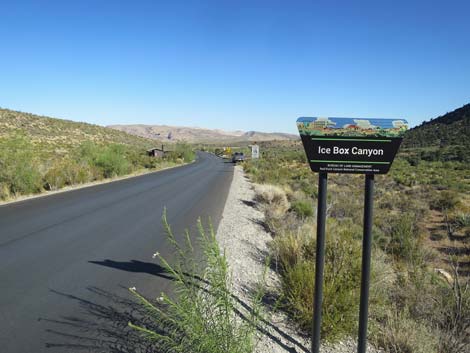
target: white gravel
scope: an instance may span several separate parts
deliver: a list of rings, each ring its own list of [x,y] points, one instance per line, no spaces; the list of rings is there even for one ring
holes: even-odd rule
[[[264,214],[256,208],[254,200],[255,194],[251,183],[245,175],[241,166],[236,166],[233,179],[217,234],[217,239],[220,245],[225,251],[232,273],[234,295],[244,302],[249,304],[251,295],[255,290],[263,276],[265,259],[268,252],[268,244],[271,240],[271,235],[265,231],[262,225]],[[268,323],[259,332],[260,340],[255,353],[286,353],[303,352],[308,353],[310,349],[310,341],[296,333],[282,312],[269,312],[268,317]],[[321,353],[356,353],[355,341],[351,339],[339,343],[332,347],[322,346]],[[266,279],[266,284],[270,292],[275,292],[279,285],[278,275],[268,268]],[[374,349],[369,349],[368,353],[379,353]]]

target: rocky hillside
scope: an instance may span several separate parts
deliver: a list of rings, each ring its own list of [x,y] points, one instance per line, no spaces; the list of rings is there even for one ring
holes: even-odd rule
[[[10,138],[18,135],[25,138],[40,149],[41,152],[47,151],[51,153],[63,153],[71,148],[78,146],[86,141],[98,144],[105,144],[114,143],[143,148],[147,148],[153,145],[154,141],[128,134],[122,131],[117,131],[96,125],[42,116],[0,108],[0,139],[5,138]]]
[[[226,131],[214,129],[209,129],[189,127],[181,127],[161,125],[142,125],[112,125],[107,127],[112,129],[126,132],[138,136],[164,141],[185,141],[191,143],[229,142],[235,142],[248,141],[246,142],[256,141],[289,140],[298,139],[297,135],[282,133],[268,133],[253,131],[246,132],[242,131]]]

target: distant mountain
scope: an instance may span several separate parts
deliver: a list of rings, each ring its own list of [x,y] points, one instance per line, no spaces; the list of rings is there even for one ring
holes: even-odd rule
[[[424,122],[420,125],[408,131],[405,136],[403,144],[403,147],[430,147],[435,146],[439,147],[458,146],[470,146],[470,104],[466,104],[460,108],[446,114],[438,117],[428,122]]]
[[[113,129],[123,131],[127,133],[146,138],[149,138],[161,141],[184,141],[192,143],[239,142],[245,141],[249,142],[260,141],[283,140],[291,140],[298,139],[297,135],[282,133],[268,133],[253,131],[243,132],[245,131],[226,131],[214,129],[210,129],[190,127],[181,127],[162,125],[145,125],[139,124],[137,125],[111,125],[106,127]]]

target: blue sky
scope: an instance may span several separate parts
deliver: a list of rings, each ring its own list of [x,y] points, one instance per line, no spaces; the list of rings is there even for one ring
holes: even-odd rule
[[[412,126],[470,102],[470,2],[466,1],[240,1],[37,1],[33,2],[0,0],[0,44],[0,107],[100,124],[138,123],[195,126],[227,129],[296,132],[296,119],[300,116],[342,116],[380,118],[406,118]]]

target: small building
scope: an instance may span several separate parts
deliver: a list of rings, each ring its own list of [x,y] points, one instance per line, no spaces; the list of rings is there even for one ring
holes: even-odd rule
[[[169,152],[164,150],[164,146],[162,144],[161,148],[155,147],[157,148],[152,148],[148,150],[147,151],[148,156],[159,158],[161,158],[166,155],[165,154]]]

